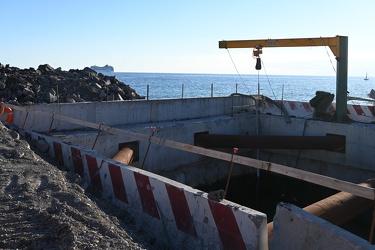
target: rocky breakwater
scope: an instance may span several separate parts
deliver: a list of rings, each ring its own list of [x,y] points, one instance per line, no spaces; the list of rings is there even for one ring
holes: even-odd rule
[[[37,70],[33,68],[25,69],[21,69],[7,65],[0,64],[0,97],[5,102],[22,105],[28,105],[46,103],[63,103],[86,102],[96,102],[105,101],[124,100],[143,99],[134,89],[122,82],[117,80],[115,76],[107,76],[97,72],[87,67],[82,70],[72,69],[65,71],[60,68],[55,69],[48,64],[40,65]]]

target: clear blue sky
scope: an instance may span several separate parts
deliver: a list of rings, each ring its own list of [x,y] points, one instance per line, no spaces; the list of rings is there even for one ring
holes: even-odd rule
[[[331,37],[340,35],[349,37],[349,76],[363,76],[368,72],[370,78],[375,75],[375,0],[344,1],[340,0],[290,1],[271,0],[265,1],[222,1],[218,0],[162,1],[133,1],[119,0],[115,1],[75,0],[1,0],[0,10],[1,24],[0,49],[0,63],[22,68],[37,67],[41,64],[47,63],[56,68],[61,66],[64,70],[73,69],[82,69],[87,66],[108,64],[114,66],[116,72],[217,73],[237,74],[226,49],[218,49],[218,40],[236,40],[320,37]],[[322,47],[307,47],[305,48],[265,48],[262,57],[266,72],[270,75],[282,74],[291,75],[335,75],[336,60],[328,48]],[[257,74],[251,49],[230,49],[229,52],[240,74]]]

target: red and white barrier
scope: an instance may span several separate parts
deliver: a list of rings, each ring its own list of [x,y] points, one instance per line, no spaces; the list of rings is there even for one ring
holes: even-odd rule
[[[347,114],[349,118],[355,121],[363,122],[367,123],[371,123],[375,122],[375,119],[374,106],[354,105],[347,105]]]
[[[375,122],[375,117],[374,106],[359,105],[351,104],[347,104],[347,114],[350,119],[354,121],[369,123]],[[314,118],[314,109],[309,102],[285,101],[276,101],[285,108],[290,116],[305,118]],[[264,114],[282,115],[282,111],[277,106],[270,102],[264,101],[260,101],[260,112]],[[336,104],[334,103],[328,108],[335,111]]]
[[[31,132],[14,129],[27,139],[44,140],[50,145],[49,154],[57,160],[59,164],[64,165],[81,176],[87,181],[102,191],[105,197],[112,199],[113,203],[125,208],[134,216],[137,226],[143,230],[152,230],[160,244],[167,244],[170,248],[193,249],[268,249],[267,218],[265,214],[237,204],[224,200],[220,202],[208,199],[206,193],[158,175],[130,166],[123,164],[96,154],[94,151],[63,142],[55,138]]]

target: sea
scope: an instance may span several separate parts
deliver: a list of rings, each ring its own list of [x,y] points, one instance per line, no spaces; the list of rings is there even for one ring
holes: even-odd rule
[[[317,91],[323,91],[331,93],[336,96],[336,76],[304,76],[282,75],[247,75],[225,74],[196,74],[174,73],[142,73],[114,72],[110,75],[115,75],[118,80],[128,85],[132,88],[140,95],[150,100],[154,99],[175,98],[210,97],[217,97],[228,96],[234,93],[252,95],[261,94],[275,100],[286,100],[301,101],[305,102],[310,100],[315,96]],[[367,96],[373,87],[375,90],[375,80],[370,79],[366,81],[363,77],[348,77],[348,96],[373,100]],[[349,101],[355,105],[358,101]]]

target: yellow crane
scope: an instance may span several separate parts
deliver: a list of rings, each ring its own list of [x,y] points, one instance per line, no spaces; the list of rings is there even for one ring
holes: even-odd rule
[[[328,46],[337,59],[336,82],[336,120],[341,123],[345,120],[347,108],[347,86],[348,50],[348,37],[344,36],[336,36],[334,37],[305,38],[272,39],[254,40],[243,40],[219,41],[219,48],[229,49],[230,48],[253,48],[255,55],[259,57],[259,54],[264,47],[300,47],[323,46]]]

